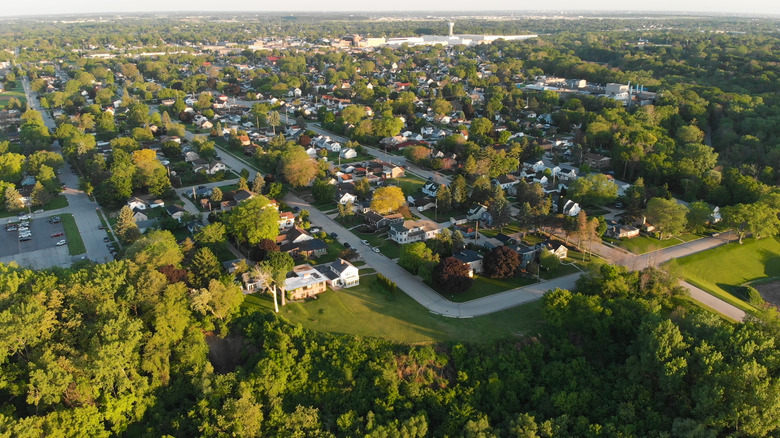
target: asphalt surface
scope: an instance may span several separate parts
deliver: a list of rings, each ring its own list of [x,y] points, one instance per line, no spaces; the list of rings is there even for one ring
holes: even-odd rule
[[[98,214],[100,210],[98,203],[89,200],[88,196],[82,191],[77,189],[78,185],[78,176],[70,171],[66,165],[59,176],[60,181],[66,184],[66,188],[62,193],[68,200],[69,206],[64,208],[45,212],[46,216],[68,213],[72,214],[78,228],[87,251],[85,256],[96,262],[107,262],[114,259],[103,240],[107,235],[107,231],[97,229],[101,224]],[[33,109],[39,111],[42,115],[45,124],[53,133],[56,128],[54,121],[46,110],[41,109],[35,94],[31,91],[28,79],[24,77],[22,81],[29,105]],[[56,140],[51,148],[56,152],[62,154],[61,146]]]

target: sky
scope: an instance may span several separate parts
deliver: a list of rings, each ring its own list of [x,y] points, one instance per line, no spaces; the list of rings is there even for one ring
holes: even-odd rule
[[[310,0],[280,1],[258,0],[132,0],[123,2],[86,0],[38,0],[33,2],[7,1],[0,8],[0,16],[58,14],[156,12],[173,11],[232,11],[271,12],[288,11],[293,12],[346,11],[514,11],[665,11],[765,15],[780,15],[780,0],[654,0],[636,1],[602,0],[558,0],[551,2],[520,0],[450,0],[443,2],[427,2],[416,0],[395,0],[391,2],[378,2],[362,0],[340,0],[334,1]]]

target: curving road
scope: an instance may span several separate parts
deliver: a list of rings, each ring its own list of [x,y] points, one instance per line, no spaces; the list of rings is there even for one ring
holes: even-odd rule
[[[466,318],[486,315],[540,299],[545,292],[557,288],[572,290],[581,273],[577,273],[515,289],[463,303],[455,303],[446,299],[384,255],[375,253],[367,246],[363,245],[358,237],[307,202],[292,194],[288,194],[284,200],[289,205],[308,209],[313,222],[318,224],[327,232],[337,232],[342,242],[349,242],[359,253],[368,266],[392,279],[412,298],[431,312],[449,317]],[[709,249],[727,243],[731,236],[723,235],[717,238],[710,237],[667,248],[639,256],[601,244],[594,244],[593,251],[612,263],[621,264],[633,270],[658,265],[669,260]],[[680,283],[691,292],[691,297],[705,306],[713,309],[735,320],[742,321],[746,315],[744,311],[686,282]],[[222,161],[229,167],[235,170],[243,168],[255,169],[253,165],[222,150]],[[439,174],[414,167],[406,162],[404,157],[392,156],[395,163],[408,165],[414,173],[426,178],[439,178]],[[332,134],[316,126],[306,126],[311,130],[330,137],[338,141],[347,141],[344,137]],[[382,157],[383,152],[373,148],[367,148],[374,156]],[[194,135],[188,132],[187,139],[191,140]]]

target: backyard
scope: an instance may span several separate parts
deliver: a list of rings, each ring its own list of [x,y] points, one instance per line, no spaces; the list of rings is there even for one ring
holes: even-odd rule
[[[731,243],[709,250],[668,262],[666,266],[678,272],[690,283],[746,311],[753,310],[753,306],[734,294],[735,288],[745,283],[759,279],[780,276],[780,241],[776,238],[765,238],[760,240],[746,239],[743,245]]]
[[[21,81],[18,81],[16,87],[5,91],[0,94],[0,108],[5,108],[8,104],[11,98],[15,98],[19,100],[22,105],[22,109],[24,108],[27,101]]]
[[[402,292],[393,297],[373,286],[373,276],[361,277],[361,285],[352,288],[335,291],[329,290],[319,295],[317,299],[299,303],[291,303],[280,309],[279,315],[291,322],[301,324],[304,328],[326,332],[382,338],[397,342],[412,343],[451,342],[486,342],[494,339],[534,332],[543,324],[540,301],[535,302],[481,317],[466,319],[457,319],[434,315]],[[273,304],[270,295],[247,295],[242,308],[272,312]]]

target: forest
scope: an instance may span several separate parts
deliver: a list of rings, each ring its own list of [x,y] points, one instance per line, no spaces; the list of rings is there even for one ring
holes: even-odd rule
[[[580,280],[577,292],[554,290],[543,296],[544,327],[537,332],[484,344],[401,345],[382,340],[313,332],[288,323],[273,314],[242,310],[238,287],[213,278],[206,288],[191,287],[186,277],[165,275],[163,266],[180,266],[185,256],[162,231],[156,239],[143,239],[134,244],[132,256],[122,261],[37,272],[6,265],[0,266],[1,395],[0,435],[5,436],[386,436],[513,436],[536,437],[571,436],[773,436],[780,428],[780,358],[777,347],[780,324],[769,316],[735,324],[687,305],[675,278],[655,269],[633,272],[602,264]],[[218,346],[226,342],[240,346],[232,349]]]

